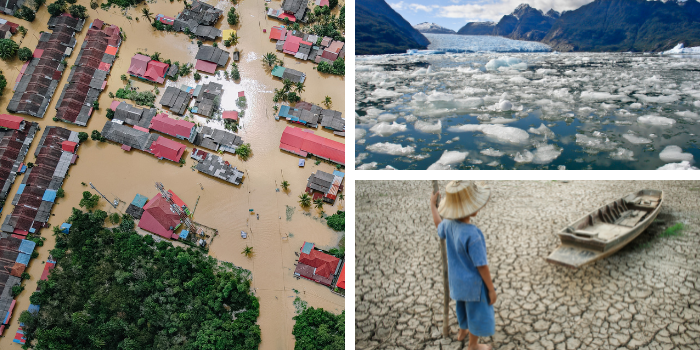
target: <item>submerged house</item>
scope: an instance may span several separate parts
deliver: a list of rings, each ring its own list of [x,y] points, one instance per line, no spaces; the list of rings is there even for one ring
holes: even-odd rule
[[[338,193],[342,191],[343,187],[344,173],[337,171],[335,171],[331,174],[318,170],[317,169],[316,173],[312,173],[307,182],[307,186],[305,192],[313,196],[314,200],[319,198],[328,203],[333,204],[337,197]]]
[[[129,151],[133,148],[150,153],[151,144],[160,136],[149,133],[148,130],[137,126],[133,128],[123,124],[113,121],[105,123],[101,133],[103,137],[110,141],[121,144],[124,150]]]
[[[198,161],[195,169],[203,173],[220,179],[227,182],[237,185],[241,185],[244,173],[231,165],[229,162],[223,160],[223,157],[194,148],[190,157]]]
[[[7,106],[7,110],[12,113],[28,114],[39,118],[43,118],[53,95],[66,68],[63,62],[66,57],[70,55],[76,43],[75,33],[81,29],[85,21],[66,15],[52,17],[49,22],[49,28],[54,31],[41,33],[38,44],[33,53],[33,58],[22,67],[15,86],[14,93]]]
[[[18,174],[27,166],[23,163],[33,140],[39,127],[38,123],[34,122],[28,122],[20,117],[4,114],[0,114],[0,207],[2,206]]]
[[[16,303],[12,291],[13,287],[21,284],[22,278],[22,274],[26,269],[36,246],[35,242],[17,237],[6,233],[0,232],[0,336],[2,335],[12,316]],[[51,261],[49,259],[47,266]]]
[[[170,65],[166,63],[154,60],[153,60],[148,56],[140,54],[136,54],[132,58],[128,73],[132,76],[144,80],[161,84],[165,81],[165,77],[169,70]]]
[[[278,118],[283,118],[291,122],[315,128],[319,126],[335,131],[344,132],[345,128],[345,119],[341,117],[342,113],[341,112],[323,108],[311,103],[302,101],[295,104],[295,108],[288,105],[281,105],[278,114]]]
[[[143,211],[139,222],[138,227],[152,233],[165,238],[173,238],[174,232],[180,225],[180,216],[172,210],[171,205],[159,192],[155,197],[148,201],[143,207]]]
[[[309,242],[305,242],[300,250],[298,263],[293,274],[299,277],[303,277],[321,284],[330,287],[336,278],[340,273],[341,262],[339,258],[325,253],[315,248],[314,244]]]
[[[19,26],[19,24],[5,20],[6,19],[0,19],[0,39],[4,39],[9,38],[16,33]],[[0,0],[0,8],[1,6],[5,0]]]
[[[292,21],[292,18],[299,21],[303,21],[305,15],[307,10],[307,0],[284,0],[282,4],[282,9],[284,13],[290,16],[290,21]]]
[[[314,134],[312,130],[290,127],[285,128],[280,141],[280,149],[306,158],[310,154],[320,158],[328,160],[334,163],[344,165],[345,159],[345,148],[343,143],[337,142]]]
[[[201,45],[195,57],[196,60],[195,69],[201,71],[212,74],[215,74],[217,67],[225,67],[229,59],[229,54],[228,52],[217,47]]]
[[[168,86],[165,91],[161,98],[160,103],[163,107],[169,107],[171,112],[179,115],[183,115],[186,111],[190,103],[192,96],[190,92],[177,88],[173,86]]]
[[[153,118],[149,127],[152,130],[156,131],[175,137],[179,139],[186,140],[192,143],[194,141],[196,134],[196,124],[187,121],[169,118],[166,113],[160,113]]]
[[[185,145],[180,143],[161,136],[158,136],[156,140],[152,143],[149,152],[159,159],[166,159],[178,163],[180,162],[184,153],[186,149]]]
[[[156,116],[157,112],[156,108],[140,108],[123,101],[114,100],[109,107],[114,111],[115,111],[113,121],[120,121],[123,123],[148,129],[150,127],[152,119]]]
[[[88,31],[79,53],[68,77],[68,82],[64,87],[56,106],[56,118],[76,125],[85,126],[90,118],[93,111],[93,105],[98,99],[100,94],[105,88],[110,70],[121,44],[121,36],[119,26],[111,25],[104,29],[95,25],[100,20],[96,20]]]
[[[55,201],[57,192],[61,187],[66,176],[69,168],[77,159],[75,152],[79,141],[77,132],[54,126],[46,126],[38,146],[34,153],[36,159],[33,167],[28,169],[12,202],[14,206],[12,213],[6,216],[0,230],[9,234],[13,234],[19,237],[24,237],[30,233],[35,233],[46,225],[49,219],[51,210]]]
[[[24,5],[25,5],[26,0],[0,0],[0,11],[8,15],[14,15],[15,11],[16,11]],[[0,317],[2,317],[1,313]]]
[[[219,107],[223,93],[223,85],[216,83],[210,82],[196,87],[194,94],[195,98],[195,103],[192,108],[192,112],[209,117],[211,117]]]
[[[281,66],[275,66],[271,72],[272,75],[283,80],[287,79],[295,83],[301,82],[302,84],[305,80],[306,76],[303,72]]]
[[[219,19],[223,14],[223,10],[218,9],[208,4],[195,0],[190,7],[183,9],[174,20],[172,24],[176,31],[182,31],[186,33],[191,33],[201,38],[209,40],[216,40],[216,38],[221,36],[221,31],[214,26]]]
[[[234,153],[239,146],[243,144],[243,141],[241,137],[227,130],[215,129],[208,126],[204,126],[199,129],[195,138],[193,144],[213,151],[217,151],[221,150],[227,152]]]

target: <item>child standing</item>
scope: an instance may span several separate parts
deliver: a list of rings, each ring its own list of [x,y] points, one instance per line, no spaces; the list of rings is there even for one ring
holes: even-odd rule
[[[490,197],[490,190],[480,187],[473,183],[453,181],[446,186],[446,195],[437,208],[437,192],[431,196],[431,211],[440,238],[445,239],[447,254],[450,297],[456,301],[456,311],[460,329],[457,340],[462,341],[469,335],[468,350],[480,350],[491,349],[488,345],[478,344],[478,337],[492,336],[495,332],[495,318],[493,305],[497,298],[488,266],[484,234],[474,225],[469,222],[488,201]]]

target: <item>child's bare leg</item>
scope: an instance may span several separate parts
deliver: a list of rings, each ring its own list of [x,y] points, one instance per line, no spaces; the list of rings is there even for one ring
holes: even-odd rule
[[[470,333],[469,336],[469,341],[468,350],[491,350],[491,346],[482,344],[478,344],[478,337]]]
[[[458,335],[457,339],[458,341],[462,341],[470,334],[468,330],[462,329],[460,329]]]

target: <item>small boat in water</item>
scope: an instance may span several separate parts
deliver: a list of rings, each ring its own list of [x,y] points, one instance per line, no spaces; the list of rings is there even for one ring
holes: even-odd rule
[[[659,213],[663,200],[663,192],[655,190],[641,190],[605,205],[574,222],[558,233],[561,243],[560,247],[550,254],[546,261],[573,268],[578,268],[604,258],[616,252],[640,235],[653,221]]]

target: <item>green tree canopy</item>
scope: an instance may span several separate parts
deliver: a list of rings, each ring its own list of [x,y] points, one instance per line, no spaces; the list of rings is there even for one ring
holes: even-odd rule
[[[108,229],[102,227],[107,214],[102,211],[87,213],[75,209],[68,220],[72,225],[70,235],[56,234],[56,247],[50,252],[57,260],[57,266],[46,281],[40,281],[40,289],[29,299],[42,307],[35,315],[25,311],[20,317],[28,344],[33,343],[35,349],[182,349],[226,349],[249,350],[257,349],[261,340],[259,327],[256,323],[259,313],[258,299],[250,294],[250,272],[226,263],[220,264],[217,260],[191,248],[174,247],[164,240],[156,244],[152,236],[140,236],[125,224],[124,216],[119,227]]]
[[[292,332],[296,339],[295,350],[315,350],[319,349],[328,350],[341,350],[345,348],[344,340],[345,328],[345,322],[344,310],[341,314],[336,315],[321,308],[316,309],[312,307],[306,309],[298,315],[292,318],[296,321]]]

